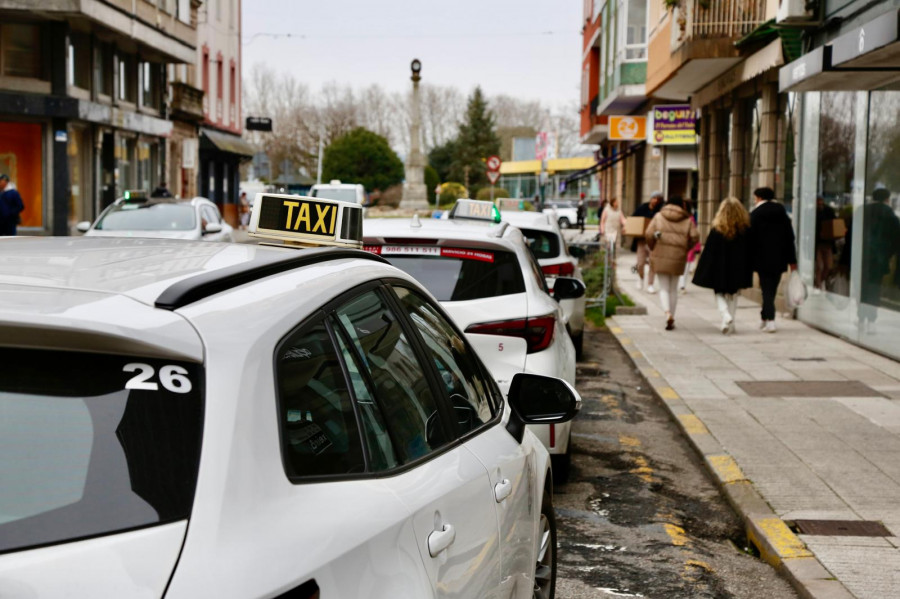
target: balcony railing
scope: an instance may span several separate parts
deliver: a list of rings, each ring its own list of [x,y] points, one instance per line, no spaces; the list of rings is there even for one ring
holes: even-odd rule
[[[171,110],[174,117],[186,120],[194,120],[199,121],[204,118],[203,102],[205,93],[201,90],[182,82],[174,81],[171,84]]]
[[[698,0],[683,0],[682,4],[675,12],[675,25],[672,30],[678,41],[694,38],[740,38],[751,32],[766,20],[766,8],[767,0],[709,0],[705,2]]]

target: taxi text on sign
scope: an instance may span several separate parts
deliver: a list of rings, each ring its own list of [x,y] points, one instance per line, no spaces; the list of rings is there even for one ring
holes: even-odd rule
[[[644,140],[646,137],[646,117],[642,116],[614,116],[610,115],[608,123],[610,140]]]
[[[319,235],[329,238],[334,238],[338,211],[338,205],[306,201],[300,198],[292,199],[273,197],[266,197],[260,214],[259,227],[267,229],[311,235]]]

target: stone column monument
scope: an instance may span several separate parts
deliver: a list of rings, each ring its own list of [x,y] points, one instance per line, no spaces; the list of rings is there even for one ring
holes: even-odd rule
[[[427,190],[424,181],[424,169],[427,161],[421,150],[419,84],[420,79],[421,63],[418,59],[414,59],[411,64],[413,88],[412,103],[412,121],[410,129],[410,151],[405,166],[405,180],[400,208],[415,210],[429,210]]]

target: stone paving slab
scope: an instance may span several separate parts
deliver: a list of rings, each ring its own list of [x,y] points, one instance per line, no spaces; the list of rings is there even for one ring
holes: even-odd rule
[[[747,526],[748,536],[759,546],[762,556],[781,570],[805,598],[900,598],[900,364],[798,322],[777,317],[778,332],[770,335],[758,330],[759,306],[740,298],[735,335],[722,335],[712,292],[689,285],[686,293],[679,296],[675,331],[664,331],[664,317],[657,298],[636,289],[636,277],[631,271],[635,255],[622,253],[617,268],[621,290],[646,307],[647,315],[616,316],[608,321],[611,330],[628,352],[700,455]],[[748,397],[737,381],[857,381],[882,393],[886,397]],[[872,520],[882,522],[895,537],[828,537],[794,534],[788,526],[795,519]]]

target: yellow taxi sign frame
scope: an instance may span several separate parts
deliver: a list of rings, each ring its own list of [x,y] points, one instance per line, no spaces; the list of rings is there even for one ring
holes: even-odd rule
[[[266,193],[257,193],[255,199],[248,228],[249,235],[256,238],[280,241],[308,246],[333,246],[358,248],[362,247],[362,224],[363,214],[362,207],[355,203],[304,196]]]
[[[459,199],[454,205],[449,214],[449,219],[476,220],[486,222],[497,223],[501,222],[501,216],[499,210],[493,202],[468,199]]]

